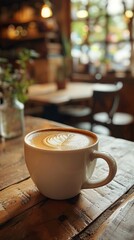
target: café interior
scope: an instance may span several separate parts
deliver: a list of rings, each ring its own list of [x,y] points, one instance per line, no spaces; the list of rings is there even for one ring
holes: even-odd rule
[[[69,240],[134,240],[134,0],[0,0],[0,240]],[[40,129],[48,135],[41,139],[42,148],[36,144],[32,146],[32,132]],[[68,143],[74,143],[75,134],[82,137],[75,139],[75,148],[68,148]],[[89,141],[88,145],[81,147],[83,136]],[[52,135],[55,128],[57,133]],[[45,149],[45,142],[48,148]]]
[[[15,61],[21,49],[32,49],[37,53],[38,57],[31,61],[27,66],[27,71],[29,78],[34,80],[29,87],[28,97],[24,104],[24,114],[59,122],[74,127],[90,130],[100,134],[108,135],[133,141],[134,139],[134,34],[134,0],[65,0],[64,1],[56,0],[47,1],[41,0],[36,1],[28,0],[18,1],[20,0],[0,0],[0,7],[0,74],[1,106],[3,105],[4,97],[2,90],[2,77],[3,71],[7,72],[3,65],[2,59],[6,59],[15,66]]]

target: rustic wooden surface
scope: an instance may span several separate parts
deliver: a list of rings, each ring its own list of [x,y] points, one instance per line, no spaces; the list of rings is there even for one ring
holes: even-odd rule
[[[117,239],[120,240],[124,239],[128,240],[130,239],[134,239],[134,214],[131,213],[134,213],[134,193],[130,195],[121,205],[102,225],[98,230],[94,237],[92,238],[97,239],[109,239],[113,240]]]
[[[51,200],[41,195],[29,176],[24,160],[23,145],[23,137],[13,139],[0,144],[0,217],[0,240],[16,240],[20,239],[35,240],[33,239],[44,240],[56,239],[60,240],[73,239],[88,239],[115,240],[134,240],[134,210],[134,196],[133,192],[134,176],[134,143],[129,141],[108,137],[100,136],[100,149],[107,151],[116,158],[118,170],[116,176],[112,182],[103,187],[92,190],[83,190],[77,197],[64,201],[59,201]],[[30,117],[26,117],[25,127],[26,125],[25,134],[38,128],[49,128],[62,125],[57,123],[41,119]],[[94,175],[95,177],[105,175],[107,168],[104,163],[105,162],[98,159],[97,170]]]

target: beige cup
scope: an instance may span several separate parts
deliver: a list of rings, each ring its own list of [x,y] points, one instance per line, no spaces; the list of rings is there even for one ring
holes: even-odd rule
[[[52,129],[41,129],[30,133],[26,135],[24,141],[24,145],[25,161],[31,177],[33,181],[41,193],[47,197],[54,199],[67,199],[75,196],[80,193],[81,189],[88,189],[99,187],[105,185],[111,181],[114,177],[116,173],[117,168],[115,160],[108,153],[100,152],[98,149],[98,139],[97,135],[91,132],[85,130],[81,130],[72,128],[54,128]],[[102,158],[108,163],[109,171],[104,179],[93,181],[90,180],[95,168],[97,158]]]

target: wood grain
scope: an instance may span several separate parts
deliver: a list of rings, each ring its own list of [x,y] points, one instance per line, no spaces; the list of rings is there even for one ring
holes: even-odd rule
[[[123,240],[121,239],[128,240],[133,240],[134,238],[134,214],[131,213],[134,213],[134,193],[130,195],[118,208],[101,226],[98,230],[96,234],[93,236],[92,240],[102,239],[101,240],[105,239],[116,240],[114,239]]]
[[[100,188],[88,190],[83,190],[77,197],[64,201],[57,201],[51,200],[40,194],[29,176],[24,160],[23,147],[23,137],[11,140],[6,142],[5,150],[1,152],[0,161],[0,239],[5,240],[16,240],[21,239],[32,240],[37,239],[41,240],[48,239],[62,240],[71,239],[79,234],[88,227],[114,203],[134,185],[134,143],[124,140],[108,137],[100,136],[100,150],[107,151],[113,155],[117,162],[118,170],[115,179],[105,186]],[[118,233],[124,229],[122,225],[126,223],[126,233],[121,240],[128,240],[125,236],[129,237],[129,232],[132,225],[131,222],[133,219],[130,214],[133,210],[133,194],[117,211],[105,224],[100,227],[97,233],[98,239],[108,239],[112,240],[117,238]],[[25,124],[26,128],[25,133],[29,132],[38,128],[49,128],[62,125],[53,122],[41,119],[37,119],[27,116]],[[94,178],[103,177],[107,172],[107,167],[104,161],[98,158],[96,170],[94,174]],[[117,216],[117,223],[120,223],[115,234],[117,234],[115,238],[105,238],[106,231],[111,237],[111,226],[116,229],[112,219],[116,219]],[[120,214],[121,210],[123,214],[121,218]],[[130,231],[133,235],[133,230]]]

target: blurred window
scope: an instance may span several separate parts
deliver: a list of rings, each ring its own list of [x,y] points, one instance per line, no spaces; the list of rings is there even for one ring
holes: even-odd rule
[[[132,69],[132,59],[134,59],[134,0],[102,0],[104,1],[96,0],[71,0],[71,46],[72,50],[71,53],[73,60],[73,69],[74,73],[80,73],[95,74],[98,72],[104,75],[109,71],[122,72],[128,71]]]

